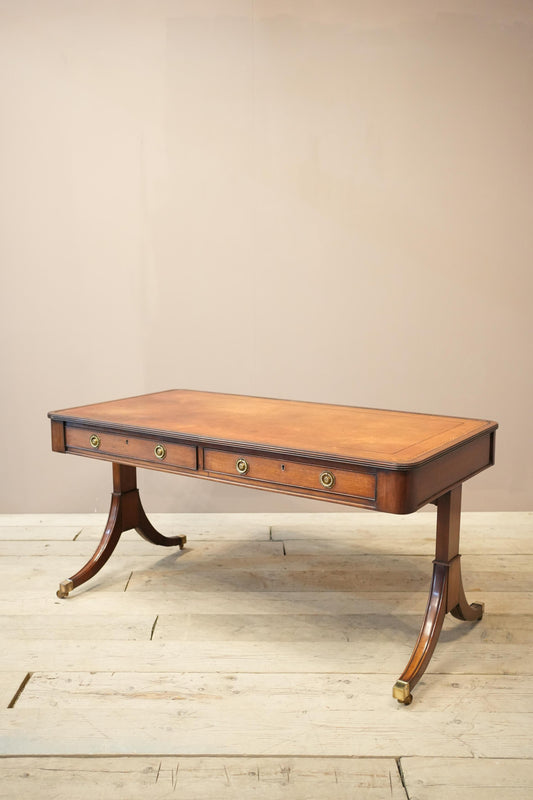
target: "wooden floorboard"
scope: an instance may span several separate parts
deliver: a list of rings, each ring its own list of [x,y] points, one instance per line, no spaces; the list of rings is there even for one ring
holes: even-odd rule
[[[450,795],[456,800],[525,800],[533,795],[533,513],[464,513],[462,523],[462,563],[468,599],[485,603],[485,618],[475,625],[447,618],[435,655],[408,709],[392,700],[391,687],[405,665],[417,635],[429,587],[435,519],[434,511],[405,516],[338,512],[327,514],[150,515],[164,533],[187,533],[188,543],[184,551],[154,548],[132,532],[125,534],[110,562],[97,577],[62,601],[54,595],[58,584],[90,558],[105,523],[105,515],[13,515],[0,518],[0,798],[110,798],[235,798],[440,800]]]
[[[0,671],[18,670],[75,671],[83,670],[124,671],[133,663],[139,672],[182,670],[196,672],[205,670],[207,664],[212,671],[253,672],[260,674],[264,671],[300,674],[305,671],[336,673],[354,672],[363,674],[401,672],[412,650],[411,640],[418,626],[412,625],[404,643],[381,641],[374,643],[319,641],[315,642],[195,641],[156,640],[152,641],[108,640],[104,646],[100,640],[90,641],[76,640],[60,643],[47,639],[29,641],[12,640],[0,655]],[[426,673],[504,675],[533,675],[533,645],[508,644],[504,647],[470,644],[466,637],[458,641],[442,643],[435,652]]]
[[[440,800],[447,796],[468,800],[529,800],[533,795],[533,759],[497,758],[492,759],[432,758],[406,757],[401,760],[403,775],[409,790],[409,800]]]
[[[307,697],[316,714],[321,705],[327,704],[329,709],[346,707],[346,713],[357,714],[362,711],[401,711],[398,705],[391,703],[386,689],[395,680],[395,675],[313,673],[307,674],[281,673],[263,674],[259,685],[257,673],[189,672],[98,672],[34,672],[17,703],[17,708],[92,708],[100,706],[118,709],[153,708],[170,706],[179,714],[194,715],[196,702],[211,706],[231,705],[237,714],[241,705],[255,704],[260,708],[274,703],[283,711],[298,711],[302,706],[302,697]],[[468,707],[471,711],[525,714],[533,713],[533,690],[521,676],[440,675],[438,679],[424,677],[418,687],[417,701],[410,710],[410,716],[444,711],[456,715]]]
[[[60,615],[79,614],[108,614],[111,607],[113,614],[123,615],[191,613],[266,614],[391,614],[404,617],[422,615],[427,601],[428,592],[383,591],[355,592],[307,591],[303,592],[201,591],[159,590],[155,585],[151,591],[121,593],[114,591],[111,598],[96,576],[94,580],[75,590],[66,601],[57,599],[55,591],[59,582],[58,574],[51,569],[46,590],[26,589],[22,592],[0,592],[0,614],[33,614],[38,607],[40,613],[52,613],[58,619]],[[469,598],[485,602],[485,622],[489,616],[517,614],[518,607],[521,614],[533,615],[533,592],[469,592]]]
[[[1,762],[0,799],[11,800],[23,791],[25,800],[40,800],[45,797],[61,800],[92,800],[96,797],[136,800],[162,800],[173,796],[183,800],[203,800],[210,798],[237,800],[252,798],[259,800],[325,800],[354,800],[405,800],[405,793],[396,763],[393,759],[323,758],[257,758],[251,759],[235,757],[137,757],[115,758],[8,758]]]

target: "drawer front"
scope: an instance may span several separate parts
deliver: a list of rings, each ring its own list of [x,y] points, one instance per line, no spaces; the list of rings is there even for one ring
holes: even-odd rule
[[[170,443],[158,440],[120,434],[106,433],[84,428],[71,427],[66,425],[65,440],[67,449],[83,450],[86,455],[90,454],[138,460],[152,463],[197,470],[197,451],[195,446],[174,443]]]
[[[376,490],[376,475],[369,473],[349,471],[345,469],[329,468],[274,458],[242,455],[216,450],[204,449],[204,471],[212,473],[217,473],[243,479],[243,482],[256,480],[276,484],[313,490],[329,494],[351,496],[374,500]]]

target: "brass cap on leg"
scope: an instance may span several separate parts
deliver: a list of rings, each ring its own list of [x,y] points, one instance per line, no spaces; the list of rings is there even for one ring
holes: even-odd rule
[[[62,598],[66,598],[74,587],[73,581],[69,579],[61,582],[59,588],[56,593],[57,597]]]
[[[393,697],[405,705],[409,705],[412,701],[412,695],[411,695],[409,682],[401,680],[398,680],[395,684],[392,691]]]

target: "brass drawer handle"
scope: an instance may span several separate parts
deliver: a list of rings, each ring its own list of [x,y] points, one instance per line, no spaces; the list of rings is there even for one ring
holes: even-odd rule
[[[241,458],[237,460],[236,465],[237,472],[242,475],[246,474],[248,472],[249,466],[248,462],[243,458]]]
[[[321,483],[324,488],[328,489],[332,488],[335,482],[335,476],[330,471],[326,471],[320,474],[320,480]]]
[[[157,444],[154,449],[154,453],[157,458],[161,460],[165,459],[166,453],[166,448],[161,444]]]
[[[90,438],[90,444],[93,448],[98,449],[100,446],[101,442],[100,437],[95,434],[92,434]]]

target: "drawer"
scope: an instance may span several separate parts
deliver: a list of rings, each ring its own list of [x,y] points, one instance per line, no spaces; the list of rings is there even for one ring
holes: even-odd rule
[[[174,443],[170,443],[154,439],[111,433],[106,433],[86,428],[71,427],[66,425],[65,440],[67,450],[83,450],[86,455],[90,454],[115,457],[119,460],[122,458],[197,470],[197,451],[195,446]]]
[[[376,491],[376,478],[375,474],[334,468],[327,468],[315,465],[268,457],[241,455],[234,453],[209,449],[204,450],[204,471],[211,473],[243,478],[243,482],[252,481],[261,481],[275,484],[302,488],[330,494],[359,497],[374,500]]]

